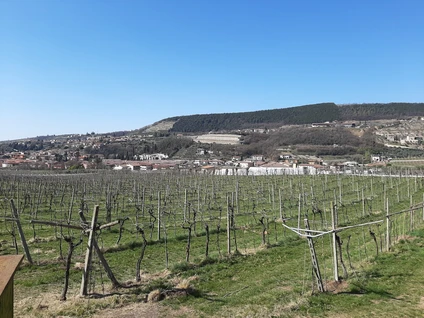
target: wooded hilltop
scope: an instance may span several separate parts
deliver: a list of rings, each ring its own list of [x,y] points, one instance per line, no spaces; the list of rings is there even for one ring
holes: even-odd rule
[[[424,116],[424,103],[387,103],[389,104],[377,103],[336,105],[335,103],[321,103],[287,108],[235,113],[205,114],[171,117],[162,121],[176,121],[170,132],[192,133],[214,131],[242,129],[266,126],[268,128],[277,127],[285,125],[297,125],[319,123],[329,121],[360,121],[384,119],[401,119],[413,116]]]

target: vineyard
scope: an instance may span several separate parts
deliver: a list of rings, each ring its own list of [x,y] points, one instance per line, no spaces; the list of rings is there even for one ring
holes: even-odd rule
[[[126,302],[144,302],[150,292],[158,291],[158,298],[169,298],[172,305],[172,295],[183,295],[188,303],[193,302],[199,312],[205,315],[232,316],[236,297],[239,310],[255,302],[271,308],[273,302],[285,304],[295,311],[302,307],[288,305],[294,298],[321,292],[334,292],[344,282],[357,277],[370,261],[391,250],[411,233],[421,228],[424,217],[424,185],[422,177],[412,174],[376,176],[349,175],[269,176],[213,176],[197,174],[108,172],[57,175],[2,171],[0,175],[0,254],[25,254],[25,260],[15,280],[19,314],[23,316],[46,315],[92,316],[104,307],[122,306]],[[51,302],[66,304],[71,299],[79,298],[81,309],[64,305],[55,309],[42,294],[54,295]],[[119,304],[105,305],[104,298],[120,296]],[[271,286],[276,286],[269,300],[260,297]],[[254,266],[267,258],[269,263]],[[204,304],[214,301],[213,309]]]

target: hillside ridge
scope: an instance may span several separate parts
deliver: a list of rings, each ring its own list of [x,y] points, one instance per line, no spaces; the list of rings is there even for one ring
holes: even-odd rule
[[[389,119],[401,119],[414,116],[424,116],[424,103],[405,103],[401,102],[385,103],[341,104],[338,105],[331,102],[322,103],[275,109],[233,113],[221,113],[199,114],[166,118],[155,123],[160,124],[164,122],[174,122],[173,127],[168,130],[174,133],[194,133],[201,132],[239,130],[251,128],[273,128],[288,125],[300,125],[324,122],[341,121],[359,121]]]

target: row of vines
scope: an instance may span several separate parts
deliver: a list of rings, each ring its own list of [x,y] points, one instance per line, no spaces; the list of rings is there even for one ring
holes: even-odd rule
[[[422,178],[417,176],[312,175],[308,176],[213,176],[197,174],[112,172],[108,171],[86,174],[43,175],[3,171],[0,175],[0,255],[23,253],[18,222],[28,245],[30,267],[36,270],[47,264],[51,268],[63,268],[54,278],[44,279],[49,285],[62,286],[65,273],[71,272],[71,285],[78,286],[81,275],[69,266],[84,262],[90,222],[97,205],[99,213],[93,233],[102,255],[94,254],[90,269],[89,292],[104,293],[104,283],[108,278],[101,267],[103,254],[118,281],[140,280],[140,273],[187,266],[191,264],[205,264],[233,255],[248,255],[262,248],[280,248],[284,254],[284,244],[300,238],[281,224],[294,228],[304,228],[304,218],[308,219],[311,231],[327,231],[332,229],[332,211],[335,211],[337,228],[347,228],[337,233],[337,247],[333,248],[330,236],[320,236],[314,239],[324,281],[331,281],[334,275],[347,278],[367,259],[378,255],[419,225],[424,217],[422,206],[424,191]],[[299,253],[299,273],[294,273],[294,280],[305,289],[305,281],[310,281],[310,260],[306,242]],[[339,269],[334,274],[334,252],[338,254]],[[366,223],[370,225],[359,227],[349,226]]]

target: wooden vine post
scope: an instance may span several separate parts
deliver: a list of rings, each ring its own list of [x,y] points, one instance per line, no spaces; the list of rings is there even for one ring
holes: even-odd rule
[[[334,274],[334,278],[337,283],[339,281],[338,272],[338,268],[337,249],[337,245],[336,220],[336,211],[334,207],[334,204],[332,204],[332,210],[331,208],[332,218],[332,242],[333,254]]]
[[[308,231],[310,228],[308,219],[305,219],[304,222],[306,230],[307,239],[311,255],[312,266],[313,268],[313,272],[317,282],[318,288],[320,292],[324,292],[325,291],[321,275],[317,257],[314,245],[313,239]]]
[[[230,255],[231,253],[231,222],[230,209],[229,204],[230,204],[229,200],[229,196],[227,195],[227,232],[227,254]]]
[[[208,258],[209,256],[209,249],[210,237],[209,228],[208,224],[205,224],[206,238],[206,243],[205,254],[205,258]]]
[[[336,234],[340,232],[349,229],[373,225],[384,222],[384,219],[364,223],[341,227],[337,227],[337,215],[336,206],[331,202],[332,206],[331,210],[332,220],[332,229],[327,231],[310,230],[308,219],[305,219],[305,229],[291,227],[285,224],[283,219],[282,225],[286,228],[303,237],[307,238],[312,260],[314,275],[317,280],[318,288],[323,291],[320,286],[320,276],[318,263],[312,239],[318,237],[328,234],[332,234],[332,245],[334,273],[334,279],[337,283],[340,281],[338,274],[338,261],[337,252],[340,251],[340,258],[343,268],[345,277],[347,277],[347,271],[342,259],[341,250],[341,243],[340,239]],[[413,205],[411,200],[411,205],[407,209],[392,213],[389,213],[389,199],[386,195],[386,202],[385,206],[386,210],[386,247],[389,251],[391,243],[390,235],[391,229],[390,217],[401,214],[406,215],[407,213],[411,214],[411,219],[413,219],[413,212],[417,210],[424,209],[424,200],[422,203]],[[376,234],[370,229],[370,233],[376,243]],[[339,245],[339,250],[337,249],[337,245]],[[377,255],[378,253],[378,244],[377,247]]]
[[[301,194],[299,193],[298,209],[298,228],[300,228],[301,210]]]
[[[99,247],[94,234],[97,229],[101,230],[102,229],[108,228],[114,225],[119,224],[120,221],[116,221],[103,225],[98,228],[96,226],[98,211],[99,208],[97,204],[94,209],[92,225],[90,229],[85,231],[90,233],[87,248],[87,253],[91,243],[91,248],[94,248],[98,256],[100,261],[106,272],[109,279],[111,280],[113,289],[122,285],[117,281],[117,280],[109,266]],[[87,296],[87,287],[89,271],[86,278],[86,273],[85,269],[91,267],[87,266],[87,255],[86,253],[86,262],[84,268],[82,283],[81,285],[81,296]],[[82,211],[80,211],[79,214],[81,221],[85,224],[87,224],[85,217]],[[93,222],[95,217],[96,215],[96,222]],[[83,288],[84,282],[85,284],[85,288]],[[83,291],[85,291],[85,294],[82,294]],[[93,238],[90,240],[91,235]]]
[[[410,199],[410,231],[413,231],[414,229],[414,216],[413,203],[413,199],[411,194]]]
[[[282,202],[281,189],[279,189],[279,210],[280,220],[284,219],[283,218],[282,209]]]
[[[20,222],[19,215],[15,206],[13,199],[10,200],[11,206],[11,207],[14,219],[13,221],[16,223],[21,240],[24,251],[26,257],[28,262],[31,264],[33,264],[33,263],[29,250],[25,237],[22,227]]]
[[[161,237],[161,193],[162,192],[158,191],[158,202],[157,219],[158,220],[157,227],[157,240],[160,241]]]
[[[188,205],[187,200],[187,189],[185,189],[184,192],[184,204],[183,219],[184,224],[187,220],[187,203]]]
[[[386,250],[389,251],[390,249],[391,242],[390,237],[390,225],[389,208],[389,200],[390,199],[386,198]]]
[[[95,237],[95,231],[98,215],[99,210],[99,206],[97,204],[94,209],[93,214],[91,225],[89,232],[89,236],[87,244],[87,249],[85,259],[85,264],[84,266],[82,280],[80,294],[82,296],[86,296],[87,294],[87,289],[90,269],[92,257],[92,253]]]

